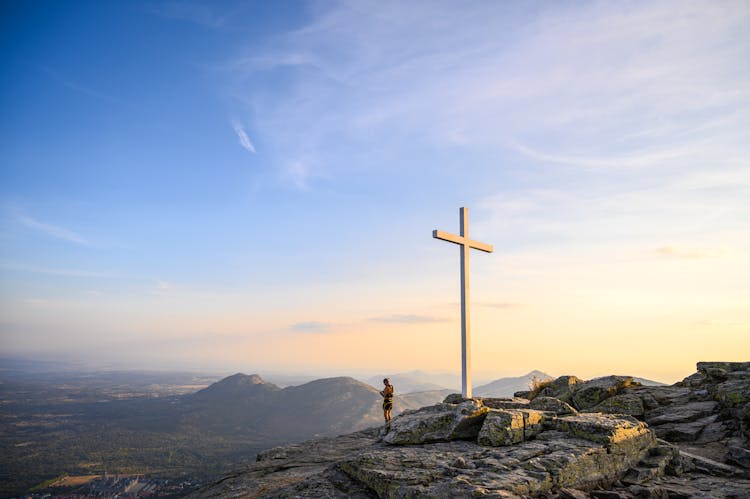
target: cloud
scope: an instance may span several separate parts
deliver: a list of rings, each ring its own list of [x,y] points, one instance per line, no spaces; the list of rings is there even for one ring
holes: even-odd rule
[[[22,300],[23,302],[24,303],[33,306],[45,306],[50,304],[51,302],[50,300],[43,298],[27,298]]]
[[[60,269],[41,267],[33,265],[8,263],[0,263],[0,269],[35,273],[71,277],[99,278],[114,277],[113,275],[104,273],[77,269]]]
[[[103,100],[111,101],[116,100],[111,96],[80,84],[73,80],[62,75],[57,71],[51,68],[44,66],[39,66],[38,69],[45,73],[53,79],[67,88],[76,92],[92,97]]]
[[[294,187],[301,190],[306,190],[308,186],[307,180],[310,174],[309,164],[301,160],[294,160],[287,163],[286,169],[284,174],[285,178],[289,180]]]
[[[715,327],[717,328],[722,327],[731,328],[740,328],[748,326],[748,323],[741,321],[737,320],[713,319],[704,319],[695,321],[691,324],[696,327]]]
[[[481,302],[477,305],[484,307],[499,309],[514,309],[524,307],[524,304],[511,302]]]
[[[440,317],[426,316],[411,314],[395,314],[385,316],[373,317],[369,319],[370,321],[377,322],[403,324],[417,324],[434,323],[447,322],[450,320]]]
[[[457,147],[475,156],[482,148],[518,154],[548,166],[563,165],[585,169],[652,168],[660,170],[675,168],[689,156],[693,164],[682,175],[699,165],[705,170],[719,148],[724,156],[747,157],[742,131],[748,129],[748,66],[743,64],[748,46],[744,28],[750,20],[750,8],[745,4],[666,2],[621,4],[593,3],[549,4],[539,9],[506,2],[464,4],[429,2],[382,2],[375,13],[357,1],[319,5],[307,25],[250,47],[229,64],[236,77],[236,93],[255,113],[254,127],[284,158],[307,157],[320,167],[315,172],[322,175],[368,165],[373,168],[403,167],[403,163],[382,160],[403,157],[400,147],[407,142],[411,150]],[[285,85],[272,88],[258,87],[258,76],[284,75]],[[487,159],[497,165],[496,154]]]
[[[672,149],[635,150],[625,155],[595,156],[548,154],[535,150],[528,146],[516,142],[509,145],[514,149],[529,158],[541,161],[591,169],[604,168],[635,168],[655,166],[678,159],[687,157],[694,152],[694,148],[683,146]]]
[[[256,155],[256,150],[254,146],[250,140],[242,124],[237,121],[232,121],[232,126],[234,130],[238,137],[239,143],[243,148],[252,153]]]
[[[44,223],[28,216],[22,215],[18,217],[18,221],[26,227],[43,233],[51,237],[62,240],[86,246],[90,246],[90,243],[80,235],[68,229],[62,227]]]
[[[308,321],[304,322],[301,322],[290,325],[289,329],[296,332],[305,332],[309,333],[324,332],[328,331],[331,325],[327,323],[315,321]]]
[[[694,249],[680,248],[672,246],[662,246],[654,250],[659,256],[678,259],[702,259],[717,256],[717,251]]]
[[[175,1],[163,4],[153,8],[149,11],[154,14],[164,18],[188,22],[208,28],[214,29],[223,28],[233,13],[219,14],[208,5],[203,5],[192,2]]]

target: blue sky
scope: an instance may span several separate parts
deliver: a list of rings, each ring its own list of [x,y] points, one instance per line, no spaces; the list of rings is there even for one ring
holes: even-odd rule
[[[431,229],[458,231],[458,206],[470,207],[473,237],[496,245],[495,254],[472,256],[476,368],[511,375],[534,369],[592,375],[613,369],[668,379],[689,373],[702,357],[746,360],[750,351],[749,275],[750,123],[750,7],[743,1],[697,2],[6,2],[2,6],[0,104],[2,350],[10,354],[105,362],[123,366],[191,366],[281,369],[457,369],[457,250],[431,239]],[[632,345],[650,345],[650,351],[681,345],[664,367]],[[385,363],[372,349],[381,342],[404,346]],[[606,354],[625,337],[630,345],[612,360]],[[547,348],[538,351],[523,341],[529,337]]]

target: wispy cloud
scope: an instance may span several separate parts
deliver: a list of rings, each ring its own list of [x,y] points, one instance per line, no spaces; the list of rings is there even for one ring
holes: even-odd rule
[[[633,151],[627,155],[593,156],[554,154],[548,154],[535,150],[528,146],[516,142],[509,144],[512,148],[524,155],[536,160],[584,168],[633,168],[662,165],[666,162],[689,156],[694,151],[694,147],[683,146],[674,149]]]
[[[43,298],[27,298],[22,300],[22,302],[28,305],[35,306],[44,306],[48,305],[52,303],[49,299]]]
[[[302,190],[306,190],[308,187],[308,178],[310,175],[310,168],[308,163],[303,160],[292,160],[287,163],[284,175],[287,180],[296,188]]]
[[[375,322],[403,324],[419,324],[434,323],[447,322],[450,320],[445,318],[432,316],[427,316],[412,314],[396,314],[392,315],[373,317],[368,320]]]
[[[199,4],[194,2],[182,1],[174,1],[158,5],[150,9],[151,13],[169,19],[184,21],[208,28],[215,29],[224,27],[234,12],[228,12],[220,13],[215,9],[216,5],[210,4]]]
[[[243,148],[252,153],[256,155],[256,150],[253,144],[247,134],[243,125],[237,120],[230,122],[238,138],[239,143]]]
[[[716,250],[698,249],[684,248],[672,246],[661,246],[654,250],[659,256],[678,259],[703,259],[717,256],[721,253]]]
[[[173,289],[173,285],[171,283],[161,280],[157,279],[150,287],[146,292],[146,294],[156,296],[164,296]]]
[[[66,228],[42,222],[29,216],[21,215],[17,219],[24,226],[42,233],[54,238],[70,242],[87,246],[90,246],[90,243],[80,235],[73,231]]]
[[[65,269],[41,267],[39,266],[25,264],[7,263],[0,263],[0,269],[11,271],[29,272],[33,273],[71,277],[97,278],[112,277],[110,274],[103,273],[78,269]]]
[[[316,175],[350,171],[353,167],[402,168],[400,148],[406,142],[411,150],[458,147],[472,156],[487,148],[548,166],[563,165],[581,169],[648,168],[658,172],[680,168],[680,174],[715,168],[717,149],[723,157],[746,158],[746,147],[741,131],[749,128],[750,68],[741,64],[748,48],[745,27],[750,20],[750,9],[745,3],[693,3],[667,2],[618,5],[595,3],[551,4],[539,9],[505,2],[464,4],[429,2],[382,2],[375,13],[362,14],[365,7],[357,2],[334,3],[315,9],[310,24],[247,49],[229,65],[236,74],[236,95],[254,110],[254,127],[280,156],[279,170],[292,182],[298,182],[288,167],[289,158],[307,157],[317,165]],[[290,83],[278,88],[257,88],[255,76],[282,73]],[[485,161],[497,163],[497,153]]]
[[[696,321],[691,325],[698,327],[734,328],[738,328],[747,327],[748,323],[741,321],[737,320],[715,319],[704,319]]]
[[[304,321],[306,322],[301,322],[290,325],[289,329],[296,332],[314,333],[321,332],[326,332],[331,328],[331,324],[322,322],[314,321]]]
[[[65,87],[78,93],[93,97],[97,99],[111,101],[115,99],[112,96],[79,83],[68,77],[64,76],[59,72],[49,67],[43,66],[39,66],[39,70],[46,74],[53,79]]]
[[[481,302],[477,304],[483,307],[499,309],[515,309],[520,308],[525,306],[521,303],[509,302]]]

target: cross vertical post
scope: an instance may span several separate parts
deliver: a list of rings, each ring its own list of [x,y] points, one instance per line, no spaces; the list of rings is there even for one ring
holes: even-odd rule
[[[469,254],[471,248],[490,253],[494,250],[494,246],[469,239],[468,209],[462,206],[459,211],[460,219],[460,235],[458,236],[438,230],[433,230],[433,237],[460,245],[461,311],[461,335],[462,397],[467,398],[472,398],[471,367],[470,334],[470,297]]]
[[[460,256],[461,260],[460,267],[461,295],[461,337],[462,359],[462,393],[463,397],[470,398],[472,394],[471,372],[470,368],[471,364],[470,333],[470,276],[469,272],[470,266],[470,252],[465,243],[460,246]],[[468,239],[468,209],[461,207],[459,211],[460,215],[460,236]]]

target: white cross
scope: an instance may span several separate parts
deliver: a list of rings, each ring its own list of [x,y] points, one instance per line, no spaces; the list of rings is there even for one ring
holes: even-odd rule
[[[460,253],[461,263],[460,267],[461,287],[461,336],[462,358],[462,396],[466,398],[472,398],[471,374],[470,369],[471,360],[470,345],[470,313],[469,309],[470,299],[469,286],[470,282],[469,273],[469,250],[473,248],[489,253],[493,252],[494,246],[469,239],[468,209],[462,206],[459,211],[460,215],[460,236],[437,230],[433,230],[433,237],[460,245]]]

